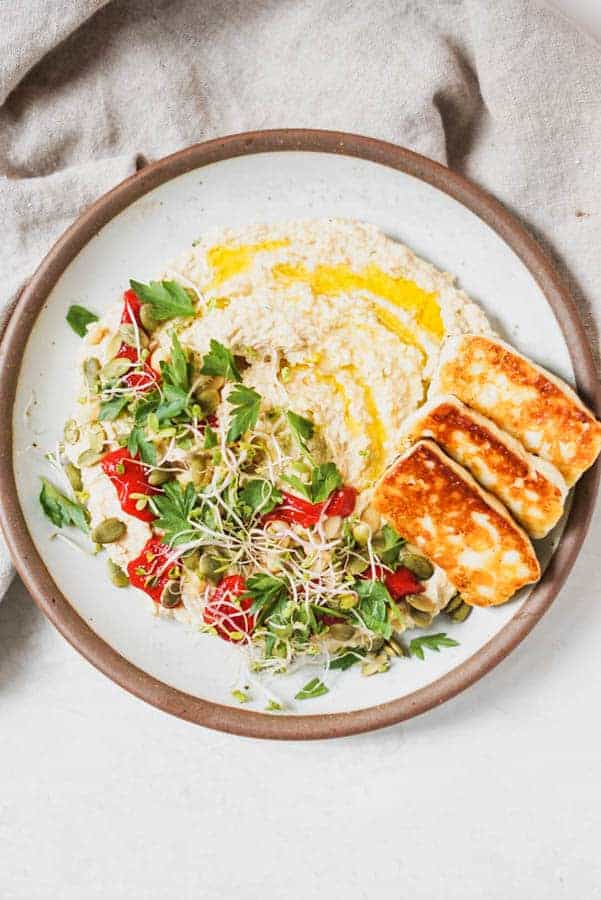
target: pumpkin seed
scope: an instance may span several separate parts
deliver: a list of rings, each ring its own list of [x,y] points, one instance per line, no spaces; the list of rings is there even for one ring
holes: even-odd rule
[[[144,332],[139,329],[137,331],[137,340],[136,337],[136,331],[131,323],[122,323],[119,328],[118,334],[122,341],[130,346],[137,347],[137,341],[139,341],[140,346],[144,348],[148,346],[149,340],[145,332]]]
[[[427,580],[434,574],[434,568],[428,559],[418,554],[406,550],[402,550],[399,557],[400,564],[406,568],[416,576],[420,580]]]
[[[143,326],[147,331],[151,332],[155,330],[159,323],[154,314],[153,308],[151,304],[143,304],[140,309],[140,320]]]
[[[347,571],[351,574],[355,575],[360,574],[365,571],[369,566],[369,561],[361,557],[353,557],[349,562],[347,566]]]
[[[189,571],[192,571],[198,568],[199,563],[200,559],[200,552],[197,550],[193,550],[186,554],[182,558],[182,562],[185,569]]]
[[[385,645],[384,649],[388,656],[394,656],[401,657],[407,655],[404,646],[394,638],[390,638],[388,642]]]
[[[473,608],[464,602],[460,606],[450,613],[450,617],[453,622],[458,623],[464,622],[471,614]]]
[[[436,603],[424,594],[407,594],[404,598],[411,608],[425,613],[432,613],[436,612]]]
[[[126,358],[114,358],[102,368],[101,374],[104,381],[113,381],[119,379],[128,372],[132,365],[132,361]]]
[[[101,367],[100,361],[97,358],[91,357],[85,360],[83,364],[83,369],[84,379],[88,388],[93,393],[97,393],[99,386],[99,375]]]
[[[79,467],[89,467],[95,465],[100,462],[103,457],[102,453],[92,449],[87,449],[78,456],[77,463]]]
[[[371,643],[370,649],[373,653],[377,653],[382,650],[384,646],[385,640],[382,636],[376,636],[372,638]]]
[[[159,469],[156,469],[149,473],[148,479],[148,483],[153,486],[159,486],[164,484],[168,481],[172,480],[172,473],[168,471]]]
[[[219,564],[213,557],[206,553],[203,553],[200,557],[198,565],[198,569],[199,575],[211,581],[215,581],[219,579],[217,571]]]
[[[196,398],[205,414],[211,414],[215,412],[220,402],[220,394],[216,389],[210,388],[206,388],[201,390],[196,394]]]
[[[105,431],[100,423],[93,423],[88,427],[87,432],[88,440],[90,448],[98,452],[102,451],[106,437]]]
[[[178,606],[181,602],[182,588],[180,580],[170,580],[167,583],[161,595],[160,602],[163,607],[168,608],[173,608]]]
[[[118,540],[124,536],[127,529],[125,523],[116,518],[112,517],[104,520],[97,525],[92,531],[91,538],[94,542],[102,544],[112,543]]]
[[[63,435],[65,442],[69,444],[75,444],[79,439],[80,435],[80,431],[75,420],[71,419],[65,423]]]
[[[120,349],[123,342],[118,332],[111,337],[106,346],[106,350],[105,351],[107,359],[111,360],[116,357]]]
[[[64,470],[67,477],[73,490],[77,492],[82,490],[83,488],[81,473],[80,469],[71,463],[67,463],[64,467]]]
[[[110,559],[107,562],[110,580],[116,587],[121,588],[129,586],[129,579],[125,571]]]
[[[411,611],[411,617],[415,625],[420,628],[424,628],[428,627],[432,623],[433,617],[432,615],[426,612],[417,610],[412,608]]]
[[[361,522],[352,527],[352,535],[357,544],[364,547],[368,542],[371,532],[368,524],[364,522]]]
[[[458,591],[451,599],[445,607],[443,612],[450,614],[461,606],[463,602],[463,598]]]
[[[340,641],[347,641],[354,637],[355,633],[355,628],[351,625],[344,623],[336,623],[329,626],[328,635],[334,639]]]
[[[355,607],[359,604],[359,598],[356,594],[352,593],[348,593],[340,596],[339,603],[339,608],[343,610],[351,609]]]

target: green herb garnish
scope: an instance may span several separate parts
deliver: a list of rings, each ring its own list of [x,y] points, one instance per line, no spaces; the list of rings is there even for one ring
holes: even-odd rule
[[[287,585],[284,580],[270,575],[266,573],[258,573],[248,578],[246,584],[246,592],[244,596],[252,599],[253,603],[248,612],[255,613],[265,608],[273,606],[278,601],[287,597]]]
[[[235,441],[256,425],[261,403],[261,396],[253,389],[241,384],[236,384],[233,391],[228,396],[228,402],[234,407],[227,436],[227,442],[231,443]]]
[[[155,466],[157,462],[156,449],[153,443],[149,441],[141,427],[137,426],[131,430],[128,439],[127,447],[131,456],[135,456],[139,453],[140,459],[145,463],[149,465]]]
[[[283,499],[282,495],[273,484],[263,479],[252,479],[246,483],[238,495],[239,501],[244,507],[248,507],[252,514],[261,513],[266,514],[272,511]]]
[[[80,337],[85,337],[87,330],[87,326],[93,322],[98,321],[98,316],[82,306],[76,304],[70,306],[66,316],[66,320],[76,334]]]
[[[148,285],[130,279],[130,285],[137,296],[152,307],[153,314],[156,320],[163,321],[178,317],[192,317],[195,313],[194,306],[190,297],[183,287],[175,281],[151,281]]]
[[[295,695],[295,699],[299,700],[312,699],[323,695],[329,692],[329,690],[323,682],[318,678],[313,678]]]
[[[122,395],[101,403],[99,415],[98,417],[100,421],[113,421],[118,418],[118,417],[130,401],[129,397]]]
[[[87,534],[89,530],[87,510],[79,504],[71,500],[63,494],[46,479],[42,478],[42,485],[39,500],[43,510],[49,519],[58,527],[74,526]]]
[[[204,438],[203,449],[207,450],[216,447],[218,443],[217,434],[211,427],[207,425],[204,432]]]
[[[315,427],[313,423],[309,420],[292,411],[288,411],[286,416],[289,427],[295,436],[301,448],[305,453],[309,454],[307,443],[314,435]]]
[[[331,493],[342,485],[342,478],[334,462],[330,462],[317,466],[313,469],[311,487],[312,501],[316,503],[324,501],[331,495]]]
[[[450,647],[459,646],[460,643],[451,638],[447,637],[446,633],[439,633],[432,635],[427,635],[415,638],[409,643],[409,649],[410,655],[414,656],[424,661],[424,647],[439,653],[441,647]]]
[[[190,385],[189,381],[190,369],[187,353],[182,347],[175,333],[173,333],[171,340],[171,358],[170,362],[161,361],[161,371],[164,381],[178,388],[187,393],[189,389]]]
[[[358,649],[356,650],[348,651],[330,660],[328,668],[331,670],[339,669],[344,671],[351,667],[362,659],[365,655],[365,651]]]
[[[241,382],[241,375],[236,365],[232,352],[213,338],[210,342],[210,351],[204,356],[201,374],[212,376],[219,376],[231,381],[237,382]]]
[[[392,633],[392,628],[387,619],[387,609],[393,601],[385,585],[378,581],[365,579],[355,581],[353,588],[360,598],[360,603],[357,609],[358,614],[370,630],[389,638]]]
[[[198,536],[198,532],[194,529],[189,520],[190,515],[195,505],[197,497],[196,492],[192,484],[188,484],[185,489],[176,481],[164,483],[163,493],[152,496],[149,502],[150,506],[158,516],[153,525],[158,529],[164,531],[164,538],[166,542],[175,545],[183,544],[191,541]]]
[[[374,548],[380,560],[387,566],[393,569],[397,566],[401,550],[406,543],[405,539],[400,536],[390,525],[385,524],[380,534],[374,543]]]

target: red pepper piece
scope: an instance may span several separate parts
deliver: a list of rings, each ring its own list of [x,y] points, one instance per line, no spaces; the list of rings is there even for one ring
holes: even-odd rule
[[[318,614],[321,622],[328,626],[345,622],[345,619],[341,617],[337,617],[329,614],[323,614],[325,615]]]
[[[101,465],[104,472],[111,480],[116,489],[122,509],[127,513],[143,521],[149,522],[156,518],[148,506],[140,510],[136,508],[137,499],[131,497],[132,494],[141,494],[150,495],[159,493],[160,489],[149,484],[146,466],[140,463],[138,457],[132,457],[126,447],[107,453],[102,460]]]
[[[380,581],[384,583],[390,594],[395,600],[399,599],[408,594],[413,594],[425,592],[425,586],[419,581],[415,577],[407,568],[401,567],[397,570],[393,572],[381,566],[376,564],[373,568],[369,567],[358,577],[364,580],[368,579]]]
[[[139,556],[130,562],[127,567],[128,576],[132,585],[140,589],[149,595],[155,603],[160,603],[161,596],[169,579],[169,572],[173,566],[178,564],[175,558],[172,562],[173,551],[156,536],[152,536],[147,542]]]
[[[356,505],[357,493],[356,489],[352,486],[348,485],[334,491],[330,496],[327,502],[326,511],[326,515],[331,517],[336,516],[347,517],[352,513]]]
[[[134,291],[130,289],[125,291],[123,295],[124,307],[121,319],[121,323],[127,323],[131,324],[134,322],[141,328],[140,311],[143,302]]]
[[[253,601],[250,597],[242,597],[246,590],[246,584],[244,578],[238,575],[230,575],[224,577],[218,584],[206,604],[203,615],[205,623],[213,626],[221,638],[227,641],[233,641],[232,634],[239,633],[247,636],[252,633],[255,623],[254,615],[247,613]]]
[[[159,376],[149,364],[145,362],[142,368],[138,367],[135,371],[131,371],[125,375],[124,379],[127,385],[133,389],[140,391],[147,391],[154,387],[159,381]],[[133,363],[137,363],[139,358],[136,347],[123,342],[117,354],[117,358],[125,358],[129,360]]]

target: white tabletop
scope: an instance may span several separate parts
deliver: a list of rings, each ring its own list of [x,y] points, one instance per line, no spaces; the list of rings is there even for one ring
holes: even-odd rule
[[[601,897],[601,725],[601,595],[601,516],[597,512],[596,525],[561,596],[525,642],[488,677],[451,702],[412,721],[377,733],[311,744],[263,742],[219,734],[173,719],[128,695],[96,671],[60,638],[16,581],[0,608],[0,689],[2,789],[0,795],[0,876],[2,900],[145,900],[221,898],[244,900],[312,898],[443,898],[447,900],[591,898]]]

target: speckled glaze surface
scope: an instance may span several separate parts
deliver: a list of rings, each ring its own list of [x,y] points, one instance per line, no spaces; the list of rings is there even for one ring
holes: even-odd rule
[[[129,265],[137,277],[151,277],[164,263],[208,225],[342,214],[372,221],[431,261],[458,274],[460,283],[483,307],[510,340],[564,377],[573,379],[584,401],[599,410],[600,390],[582,327],[566,289],[538,245],[499,203],[470,183],[441,166],[408,150],[367,138],[331,132],[288,130],[237,135],[194,146],[149,166],[100,199],[57,242],[22,293],[0,347],[0,369],[3,381],[0,409],[7,427],[0,437],[1,520],[16,566],[39,606],[71,644],[104,673],[137,696],[177,716],[224,731],[266,738],[302,739],[332,737],[382,727],[420,713],[448,699],[488,672],[529,632],[556,595],[577,556],[592,511],[599,478],[599,465],[588,472],[577,486],[561,539],[538,586],[524,599],[509,605],[496,617],[466,633],[463,650],[428,669],[408,669],[396,678],[362,679],[377,686],[364,688],[357,680],[338,681],[325,705],[274,716],[228,704],[226,684],[211,683],[207,671],[193,668],[202,656],[206,665],[231,674],[232,648],[203,649],[179,635],[172,638],[170,623],[163,637],[136,612],[127,613],[119,631],[116,627],[112,595],[97,587],[98,573],[53,548],[45,550],[33,503],[37,491],[36,466],[25,462],[21,414],[28,390],[38,390],[41,402],[40,433],[52,437],[51,415],[57,418],[68,386],[57,383],[56,355],[72,359],[75,338],[60,331],[68,303],[90,301],[98,309],[105,285],[108,303],[115,298]]]

